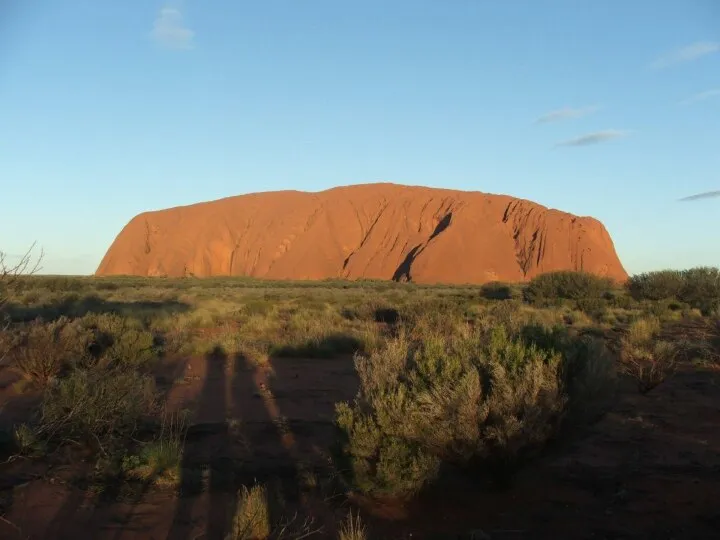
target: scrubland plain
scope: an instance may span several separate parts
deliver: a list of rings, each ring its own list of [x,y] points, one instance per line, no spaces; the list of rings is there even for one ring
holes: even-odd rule
[[[542,273],[525,284],[492,283],[481,286],[447,286],[379,281],[263,281],[240,278],[177,278],[4,276],[0,284],[0,538],[174,538],[191,539],[409,538],[524,539],[559,538],[714,538],[720,528],[720,273],[713,267],[635,275],[622,285],[589,274],[569,272]]]

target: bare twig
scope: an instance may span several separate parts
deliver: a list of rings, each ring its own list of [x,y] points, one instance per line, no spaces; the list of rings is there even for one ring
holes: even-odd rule
[[[22,255],[16,263],[12,264],[8,262],[8,255],[4,252],[0,252],[0,280],[4,281],[6,284],[13,280],[25,275],[33,275],[41,270],[41,263],[44,257],[44,250],[41,249],[40,253],[37,258],[33,258],[33,252],[37,243],[33,243],[27,251]]]
[[[0,516],[0,520],[10,526],[16,530],[20,533],[23,531],[16,525],[4,517],[2,516]]]
[[[44,252],[41,248],[38,258],[34,258],[32,254],[36,244],[34,242],[29,249],[22,255],[16,263],[12,264],[8,262],[8,255],[4,252],[0,251],[0,332],[7,330],[10,324],[9,318],[5,317],[2,309],[8,300],[8,289],[14,282],[22,276],[32,275],[36,273],[41,269],[40,265],[44,256]],[[1,363],[7,351],[0,350],[0,361]]]

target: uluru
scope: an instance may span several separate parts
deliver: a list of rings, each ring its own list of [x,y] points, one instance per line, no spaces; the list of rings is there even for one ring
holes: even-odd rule
[[[623,281],[627,276],[604,224],[591,217],[581,217],[510,196],[384,183],[340,187],[318,192],[282,191],[249,194],[140,214],[131,219],[115,239],[97,269],[96,275],[185,276],[246,276],[270,279],[316,280],[329,278],[358,279],[381,279],[422,283],[479,284],[492,281],[523,282],[544,271],[579,270]]]

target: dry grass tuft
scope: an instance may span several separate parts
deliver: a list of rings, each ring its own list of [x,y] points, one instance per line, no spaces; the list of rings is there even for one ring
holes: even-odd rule
[[[238,493],[238,500],[236,510],[232,520],[231,533],[226,536],[226,540],[265,540],[271,535],[271,526],[267,490],[264,485],[255,485],[249,490],[244,485]]]
[[[354,516],[352,512],[351,510],[346,518],[342,523],[339,530],[339,540],[365,540],[368,538],[366,528],[361,519],[359,513]]]
[[[635,320],[630,326],[626,335],[621,339],[620,348],[620,370],[635,380],[639,392],[646,393],[660,384],[673,374],[676,368],[679,349],[676,343],[660,340],[661,325],[657,317],[648,317]]]

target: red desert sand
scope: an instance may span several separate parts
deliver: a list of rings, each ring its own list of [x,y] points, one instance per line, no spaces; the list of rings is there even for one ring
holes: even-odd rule
[[[622,281],[628,278],[604,224],[591,217],[579,217],[510,196],[380,183],[335,188],[317,193],[290,191],[257,193],[140,214],[132,219],[117,236],[98,268],[97,275],[188,276],[246,276],[271,279],[390,279],[420,283],[477,284],[493,281],[522,282],[540,273],[561,270],[580,270]]]

